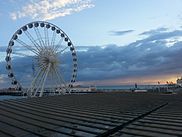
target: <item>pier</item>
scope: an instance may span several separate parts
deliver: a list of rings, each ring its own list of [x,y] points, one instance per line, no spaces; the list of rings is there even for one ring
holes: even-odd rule
[[[67,137],[71,136],[76,137],[104,137],[108,136],[113,137],[131,137],[133,136],[142,137],[146,136],[151,137],[173,137],[182,136],[182,94],[171,94],[149,93],[116,93],[105,93],[85,94],[79,95],[75,94],[60,96],[52,96],[37,98],[39,97],[29,98],[25,98],[13,100],[8,100],[0,101],[0,137]]]

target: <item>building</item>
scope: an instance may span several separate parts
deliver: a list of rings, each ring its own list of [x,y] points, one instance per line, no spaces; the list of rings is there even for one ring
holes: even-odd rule
[[[180,78],[178,78],[176,82],[177,84],[178,85],[182,87],[182,77]]]

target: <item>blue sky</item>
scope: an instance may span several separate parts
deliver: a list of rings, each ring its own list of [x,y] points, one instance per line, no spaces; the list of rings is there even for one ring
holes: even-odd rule
[[[0,36],[1,66],[0,83],[5,84],[6,74],[3,68],[3,60],[5,55],[3,51],[6,48],[9,41],[15,31],[25,24],[38,20],[45,20],[57,25],[67,33],[78,50],[79,65],[79,69],[78,81],[93,81],[90,83],[96,83],[100,80],[100,83],[120,84],[124,83],[131,84],[138,80],[142,83],[154,83],[157,81],[173,80],[177,77],[181,75],[182,69],[182,63],[174,63],[180,56],[182,37],[182,0],[111,0],[56,0],[5,0],[7,1],[0,0]],[[80,49],[88,49],[84,51]]]

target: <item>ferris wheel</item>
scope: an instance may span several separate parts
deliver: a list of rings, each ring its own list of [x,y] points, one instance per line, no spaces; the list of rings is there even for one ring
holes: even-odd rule
[[[65,32],[55,25],[51,23],[42,21],[35,21],[37,22],[32,22],[25,25],[16,31],[13,35],[9,42],[8,47],[6,51],[7,53],[6,60],[7,64],[6,68],[8,71],[8,77],[11,78],[12,84],[16,90],[26,92],[28,96],[37,96],[42,97],[45,93],[50,92],[55,94],[58,93],[70,93],[70,89],[75,81],[77,74],[77,60],[76,51],[70,39]]]

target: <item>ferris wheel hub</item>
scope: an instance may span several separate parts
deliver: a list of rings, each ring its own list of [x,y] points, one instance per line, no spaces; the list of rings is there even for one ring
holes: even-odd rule
[[[46,69],[49,65],[49,64],[53,67],[57,67],[60,63],[58,56],[56,52],[54,52],[54,50],[50,48],[44,48],[46,49],[42,49],[39,54],[38,57],[38,58],[39,65],[43,65]]]

